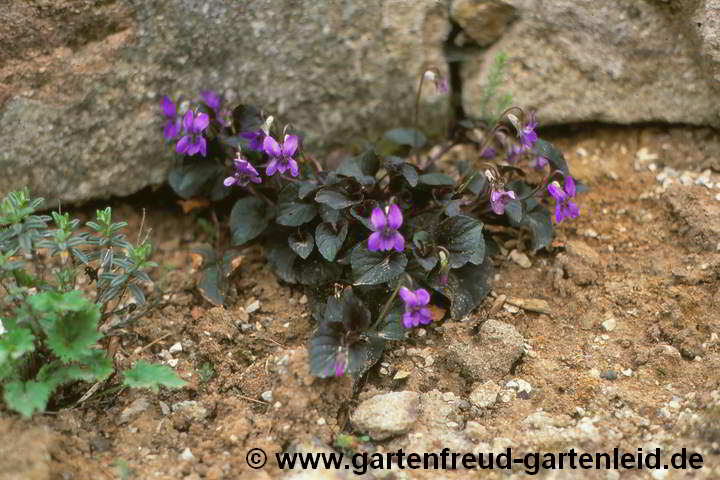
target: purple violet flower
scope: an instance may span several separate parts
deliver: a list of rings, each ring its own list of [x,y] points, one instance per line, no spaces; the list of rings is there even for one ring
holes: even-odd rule
[[[495,148],[491,147],[487,147],[481,152],[481,157],[486,159],[490,159],[496,156],[497,152]]]
[[[247,186],[251,182],[257,184],[261,183],[262,181],[256,169],[246,160],[239,156],[234,161],[235,173],[231,176],[226,178],[223,183],[227,188],[233,185],[237,185],[243,187]]]
[[[183,124],[185,131],[185,135],[177,142],[176,152],[192,156],[199,152],[206,157],[207,145],[206,139],[202,136],[202,132],[209,126],[209,116],[204,113],[198,113],[194,114],[192,110],[188,110],[185,115],[183,120]]]
[[[248,148],[255,151],[263,151],[263,146],[264,140],[267,135],[262,129],[258,129],[260,130],[255,131],[240,133],[241,137],[249,141]]]
[[[282,174],[289,169],[292,176],[295,177],[299,174],[298,164],[294,158],[292,158],[296,151],[298,146],[298,137],[295,135],[286,135],[281,147],[272,136],[267,136],[263,142],[263,150],[271,157],[266,169],[266,174],[271,177],[276,171]]]
[[[396,205],[392,203],[385,211],[377,207],[373,209],[371,216],[371,224],[374,231],[370,236],[368,242],[368,249],[371,251],[388,251],[394,249],[401,253],[404,249],[405,238],[397,231],[401,226],[403,222],[403,217],[400,208]]]
[[[504,214],[505,207],[512,198],[513,201],[516,197],[514,191],[494,190],[491,193],[491,207],[494,213],[500,215]]]
[[[164,129],[164,136],[167,141],[175,137],[179,132],[179,122],[177,118],[176,106],[168,96],[163,96],[163,106],[164,114],[167,120],[166,125]]]
[[[531,113],[529,122],[525,125],[523,127],[521,134],[521,139],[523,147],[529,150],[532,149],[533,144],[537,141],[538,138],[534,128],[538,125],[535,119],[535,114]]]
[[[576,218],[579,214],[579,207],[570,199],[575,197],[576,193],[575,183],[572,177],[568,175],[564,177],[564,189],[562,189],[556,180],[548,185],[548,190],[550,194],[556,201],[556,220],[559,224],[561,222],[566,218]]]
[[[224,126],[228,126],[228,122],[227,122],[225,117],[228,115],[228,111],[222,109],[223,100],[221,96],[217,93],[210,90],[201,92],[202,101],[215,113],[215,118]]]
[[[543,170],[548,164],[548,160],[544,157],[540,156],[536,156],[532,161],[531,159],[531,167],[532,167],[537,170]]]
[[[428,305],[430,298],[428,291],[422,288],[418,289],[413,292],[405,287],[400,287],[399,293],[405,304],[405,312],[403,316],[403,323],[406,328],[410,328],[415,327],[421,324],[426,325],[432,323],[432,317]]]

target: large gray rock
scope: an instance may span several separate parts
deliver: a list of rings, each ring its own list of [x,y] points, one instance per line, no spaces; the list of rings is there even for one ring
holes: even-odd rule
[[[373,440],[382,440],[405,433],[413,426],[417,419],[420,400],[420,396],[417,392],[403,391],[377,395],[362,402],[352,414],[350,419],[353,425],[357,430],[368,433]]]
[[[720,102],[708,100],[717,97],[720,92],[720,48],[719,34],[720,12],[718,0],[618,0],[603,2],[592,0],[504,0],[514,7],[516,20],[489,50],[469,59],[463,66],[463,104],[467,112],[479,116],[484,83],[489,66],[497,53],[504,52],[509,56],[507,76],[515,104],[537,110],[541,125],[592,121],[616,123],[659,122],[720,126]],[[482,5],[499,0],[476,0],[478,16],[485,14]],[[472,14],[465,7],[460,24],[471,24]],[[469,0],[453,0],[453,6],[459,3],[467,4]]]
[[[55,2],[12,2],[4,7],[0,38],[0,125],[0,195],[28,184],[34,193],[55,200],[73,201],[131,193],[164,180],[171,161],[163,146],[160,102],[162,95],[193,97],[202,89],[218,89],[230,100],[240,99],[260,105],[306,132],[310,143],[346,144],[388,126],[407,125],[412,117],[415,84],[422,69],[432,64],[445,69],[442,46],[450,30],[447,1],[345,0],[322,2],[311,0],[258,0],[250,2],[231,0],[165,0],[101,2],[60,0]],[[448,108],[441,108],[444,97],[426,95],[425,112],[435,111],[432,118],[442,118]]]

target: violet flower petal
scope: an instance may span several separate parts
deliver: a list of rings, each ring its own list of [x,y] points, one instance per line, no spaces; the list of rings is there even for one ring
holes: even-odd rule
[[[373,228],[377,231],[384,229],[387,223],[387,219],[382,209],[378,207],[373,209],[370,220]]]
[[[400,209],[396,204],[392,204],[389,208],[387,218],[387,222],[389,227],[395,230],[399,229],[402,225],[403,221],[402,213]]]

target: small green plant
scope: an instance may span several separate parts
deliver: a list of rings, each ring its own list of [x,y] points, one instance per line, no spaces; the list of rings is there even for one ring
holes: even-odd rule
[[[500,52],[495,57],[489,71],[486,85],[480,101],[480,110],[482,114],[481,120],[488,125],[492,125],[496,123],[504,111],[508,109],[512,104],[512,95],[509,93],[499,94],[498,89],[504,84],[504,75],[508,57],[504,52]]]
[[[5,405],[27,417],[38,411],[44,411],[54,392],[61,386],[78,381],[104,381],[115,371],[106,351],[98,343],[104,336],[99,329],[103,324],[108,331],[131,322],[148,312],[152,306],[147,303],[141,285],[151,280],[145,271],[157,265],[149,260],[152,247],[146,240],[137,245],[131,244],[121,232],[127,222],[112,222],[111,207],[97,211],[95,220],[85,223],[86,231],[80,231],[80,220],[70,218],[68,213],[52,212],[51,216],[34,214],[43,203],[43,199],[31,199],[27,190],[11,192],[0,204],[0,284],[6,294],[0,301],[0,381]],[[168,367],[140,362],[124,374],[123,386],[157,390],[158,386],[178,387],[184,384]],[[79,275],[88,275],[89,285],[85,291],[79,289]],[[112,325],[104,325],[112,317],[118,320]],[[126,302],[127,292],[132,295],[134,302]],[[52,220],[56,228],[47,226]]]

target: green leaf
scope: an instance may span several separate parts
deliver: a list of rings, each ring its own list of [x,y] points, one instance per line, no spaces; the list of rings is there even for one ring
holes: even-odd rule
[[[423,185],[434,187],[450,187],[455,185],[453,178],[445,174],[439,173],[429,173],[418,176],[418,182]]]
[[[309,222],[317,215],[318,211],[316,206],[312,204],[297,202],[280,203],[278,210],[278,215],[275,222],[281,225],[296,227]]]
[[[347,236],[348,230],[348,222],[345,220],[341,220],[339,227],[334,229],[330,223],[325,222],[318,225],[315,232],[316,244],[321,255],[328,261],[333,261],[340,250]]]
[[[379,160],[376,154],[373,150],[369,150],[357,156],[345,159],[338,167],[335,171],[337,175],[353,178],[363,185],[373,185],[375,182],[375,176],[379,167]]]
[[[227,283],[217,262],[208,263],[204,269],[203,267],[201,280],[198,284],[198,288],[202,296],[209,302],[214,305],[219,306],[224,305],[227,287]]]
[[[254,196],[249,196],[240,199],[236,202],[231,211],[229,223],[232,239],[232,245],[237,246],[242,245],[259,236],[268,226],[272,215],[272,211],[265,202]]]
[[[96,305],[92,304],[87,309],[76,312],[69,312],[56,318],[54,322],[44,325],[47,336],[47,343],[53,352],[65,363],[81,359],[90,353],[90,347],[104,336],[96,330],[101,315],[99,309]]]
[[[318,286],[326,284],[336,280],[342,275],[342,267],[336,263],[331,263],[319,258],[310,258],[306,260],[298,258],[293,265],[293,271],[298,283],[305,285]]]
[[[193,160],[192,162],[179,165],[171,169],[168,178],[168,182],[176,194],[186,199],[201,194],[208,187],[213,184],[214,180],[223,175],[224,167],[211,163]]]
[[[426,144],[427,139],[423,133],[418,130],[411,128],[398,128],[387,131],[384,136],[388,140],[399,145],[403,145],[416,148],[420,148]]]
[[[419,180],[419,176],[416,166],[406,163],[405,163],[400,166],[400,171],[402,175],[406,180],[411,187],[417,186]]]
[[[0,336],[0,364],[4,363],[7,359],[16,360],[26,353],[31,352],[35,350],[34,343],[35,338],[30,329],[16,327],[9,330]]]
[[[293,268],[295,261],[298,257],[287,245],[281,244],[274,244],[268,249],[267,256],[268,262],[273,272],[282,280],[289,283],[296,283],[297,279]]]
[[[295,253],[303,259],[306,259],[313,251],[315,243],[312,235],[303,231],[302,231],[291,234],[288,238],[288,245]]]
[[[143,388],[152,390],[153,392],[157,392],[160,386],[164,386],[168,388],[180,388],[188,384],[176,375],[170,367],[164,365],[152,364],[139,360],[134,367],[124,372],[124,376],[123,385],[133,388]]]
[[[354,200],[344,193],[332,188],[324,188],[319,190],[315,196],[315,200],[320,203],[324,204],[334,209],[340,210],[360,202],[360,200]]]
[[[394,279],[403,273],[408,261],[405,255],[396,251],[384,252],[373,252],[368,250],[366,242],[360,242],[353,250],[351,254],[351,263],[354,281],[354,285],[375,285],[384,283]]]
[[[485,253],[485,249],[484,238],[482,232],[483,224],[478,219],[463,215],[459,215],[447,219],[440,224],[436,233],[437,239],[437,243],[446,247],[450,254],[449,263],[451,268],[458,268],[470,262],[476,265],[482,263]]]
[[[48,312],[78,312],[90,308],[93,304],[85,297],[81,291],[66,292],[68,293],[54,292],[46,292],[29,297],[28,302],[35,311],[43,313]]]
[[[443,283],[440,273],[432,274],[428,280],[431,288],[445,296],[451,302],[451,315],[453,319],[460,320],[480,304],[490,291],[490,282],[493,272],[492,263],[489,257],[485,257],[483,263],[479,265],[468,264],[459,269],[451,270],[447,278],[447,282]]]
[[[8,407],[27,418],[31,417],[35,411],[44,411],[53,389],[52,385],[31,380],[26,382],[18,381],[10,382],[4,385],[4,391],[3,398]]]

